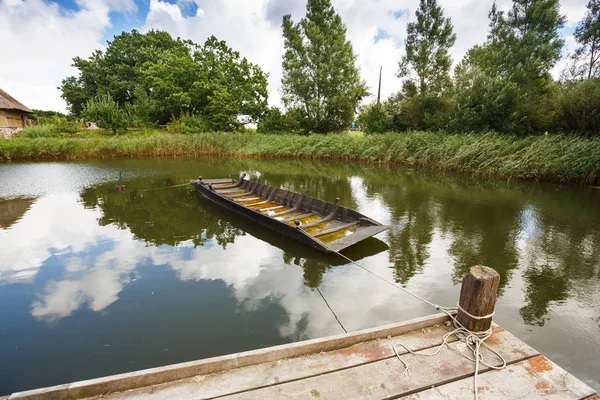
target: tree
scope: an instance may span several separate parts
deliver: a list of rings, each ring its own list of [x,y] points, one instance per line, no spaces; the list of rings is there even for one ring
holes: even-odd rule
[[[79,71],[79,75],[64,79],[61,86],[62,96],[66,101],[72,114],[81,116],[85,104],[95,96],[107,94],[121,108],[130,109],[140,122],[166,124],[169,120],[183,116],[201,117],[212,124],[221,121],[224,125],[214,125],[217,130],[230,130],[232,126],[239,127],[238,117],[244,122],[256,122],[267,109],[267,75],[257,66],[250,62],[212,35],[202,47],[191,41],[173,39],[167,32],[153,31],[143,34],[135,31],[125,32],[109,42],[106,52],[95,51],[89,59],[74,58],[74,65]],[[210,115],[218,111],[218,116]],[[229,113],[225,118],[223,112]]]
[[[549,72],[559,59],[564,42],[559,31],[565,23],[565,17],[560,12],[559,0],[513,0],[513,5],[507,14],[497,10],[495,3],[490,14],[490,31],[487,44],[482,48],[493,55],[488,57],[487,69],[494,69],[503,74],[509,76],[511,80],[521,85],[539,87],[550,80]]]
[[[581,46],[575,51],[574,57],[580,60],[586,60],[584,63],[584,70],[581,71],[581,75],[585,76],[589,79],[593,76],[600,77],[600,46],[600,0],[590,0],[587,4],[587,11],[583,20],[580,21],[574,33],[575,38]]]
[[[284,104],[289,108],[301,108],[303,116],[302,123],[305,129],[321,133],[340,130],[350,125],[361,99],[368,94],[366,83],[360,77],[359,70],[356,66],[356,58],[350,41],[346,39],[346,27],[329,0],[308,0],[306,16],[294,25],[290,15],[284,16],[282,25],[285,51],[282,64],[284,76],[282,80],[283,98]]]
[[[456,36],[453,32],[453,28],[450,18],[444,17],[443,9],[437,4],[437,0],[420,0],[419,7],[416,12],[417,21],[409,23],[407,27],[407,38],[405,42],[405,54],[400,61],[398,74],[399,78],[406,78],[404,85],[405,96],[412,97],[415,93],[424,96],[440,96],[452,85],[449,73],[452,63],[449,51],[456,41]]]
[[[558,88],[549,72],[559,59],[563,43],[558,30],[564,25],[564,17],[560,13],[558,0],[513,0],[513,7],[506,13],[498,10],[495,3],[490,13],[490,31],[485,44],[471,48],[455,72],[456,94],[456,115],[452,124],[456,130],[494,129],[501,132],[527,134],[552,129],[556,112],[554,99]]]
[[[199,66],[199,78],[194,84],[192,92],[193,96],[198,96],[199,103],[205,101],[210,102],[209,98],[216,96],[215,92],[226,90],[232,103],[231,107],[237,116],[241,117],[243,123],[256,123],[267,112],[268,108],[267,74],[262,71],[258,66],[241,57],[239,52],[235,51],[228,47],[225,41],[220,41],[214,36],[210,36],[202,48],[194,52],[194,60]]]

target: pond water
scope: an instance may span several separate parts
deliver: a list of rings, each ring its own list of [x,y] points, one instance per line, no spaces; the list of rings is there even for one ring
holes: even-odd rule
[[[321,292],[347,331],[356,330],[436,313],[431,308],[337,256],[324,255],[257,226],[199,197],[190,186],[162,189],[201,175],[207,178],[238,176],[242,171],[264,183],[299,191],[307,186],[310,195],[330,201],[339,196],[341,203],[393,228],[343,252],[375,272],[436,303],[451,306],[458,301],[461,278],[473,264],[493,266],[502,276],[495,321],[596,389],[600,389],[600,189],[476,180],[447,174],[402,168],[296,161],[204,159],[200,160],[132,160],[7,164],[0,166],[0,394],[169,364],[341,333],[342,329],[317,290]],[[113,190],[120,172],[127,189],[123,194]]]

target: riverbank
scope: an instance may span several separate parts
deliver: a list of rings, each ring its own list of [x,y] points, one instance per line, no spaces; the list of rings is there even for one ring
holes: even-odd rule
[[[458,134],[454,135],[426,132],[413,132],[363,136],[335,135],[268,135],[252,133],[208,133],[192,135],[160,134],[141,136],[50,138],[0,140],[0,161],[35,160],[58,160],[104,158],[169,157],[194,157],[209,156],[316,159],[401,164],[468,173],[478,176],[508,179],[531,179],[557,182],[594,185],[598,183],[600,174],[600,140],[561,135],[519,137],[494,134]]]

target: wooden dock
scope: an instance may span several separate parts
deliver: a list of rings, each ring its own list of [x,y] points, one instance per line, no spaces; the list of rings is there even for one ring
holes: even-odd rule
[[[454,329],[448,314],[437,314],[396,324],[329,337],[184,363],[12,394],[6,399],[111,399],[115,400],[160,399],[327,399],[383,399],[398,398],[421,399],[469,399],[474,397],[474,381],[475,363],[464,356],[469,354],[466,344],[452,336],[437,355],[427,356],[443,343],[444,335]],[[482,399],[600,399],[594,390],[526,344],[499,326],[491,323],[492,334],[485,343],[506,360],[507,367],[496,371],[482,364],[479,368],[477,394]],[[503,363],[489,350],[482,346],[481,355],[488,364],[498,366]],[[398,342],[403,346],[395,346],[402,360],[395,355],[394,346]],[[466,307],[467,302],[461,294],[461,307]],[[488,304],[484,302],[478,304],[485,308]],[[410,366],[410,375],[406,370],[405,365]],[[468,289],[477,292],[479,287]],[[470,286],[463,284],[463,291]],[[409,353],[405,348],[412,350],[415,354]],[[473,322],[480,323],[481,317]]]

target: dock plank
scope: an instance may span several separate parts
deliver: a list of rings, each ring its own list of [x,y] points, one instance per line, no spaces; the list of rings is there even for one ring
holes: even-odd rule
[[[394,357],[387,359],[301,380],[223,397],[228,400],[289,399],[305,399],[309,398],[334,399],[373,399],[394,398],[408,395],[431,388],[433,386],[466,378],[474,373],[474,363],[458,353],[449,349],[444,349],[436,356],[430,357],[410,354],[404,355],[403,359],[408,363],[412,372],[411,376],[404,375],[402,363]],[[539,353],[505,330],[495,326],[493,335],[489,340],[489,345],[501,354],[510,364],[539,355]],[[487,349],[481,353],[489,360],[492,356]],[[420,354],[427,353],[431,350],[421,350]],[[482,367],[482,372],[489,369]]]
[[[227,372],[195,377],[179,381],[103,397],[103,399],[120,400],[134,400],[149,399],[153,400],[174,399],[209,399],[221,396],[252,390],[341,370],[376,361],[395,357],[392,347],[394,343],[401,341],[412,349],[417,350],[427,349],[441,344],[443,335],[448,332],[448,327],[438,325],[417,330],[395,337],[360,343],[338,350],[313,354],[296,358],[286,359],[232,370]]]
[[[507,400],[526,399],[551,399],[556,400],[581,399],[588,398],[596,393],[594,390],[542,355],[516,363],[502,370],[494,370],[478,375],[479,399],[503,399]],[[473,384],[473,378],[470,377],[408,396],[407,399],[414,400],[444,400],[462,398],[468,398],[472,396]]]
[[[234,370],[240,368],[330,351],[346,348],[357,344],[400,335],[447,322],[449,318],[444,314],[435,314],[393,324],[322,338],[313,339],[261,349],[153,368],[59,385],[10,394],[9,399],[34,400],[63,399],[79,399],[110,395],[140,388],[155,386],[184,379]]]

